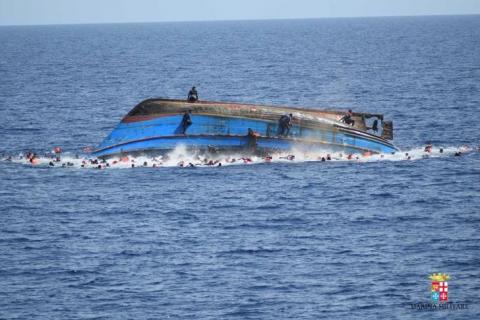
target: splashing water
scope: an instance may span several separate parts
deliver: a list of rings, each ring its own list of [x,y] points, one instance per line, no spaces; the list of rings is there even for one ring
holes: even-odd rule
[[[344,161],[359,162],[392,161],[412,161],[431,158],[458,156],[472,152],[480,149],[467,146],[453,147],[419,147],[390,154],[349,154],[334,152],[317,152],[305,153],[294,149],[289,152],[277,153],[266,156],[254,156],[242,154],[212,154],[188,151],[184,145],[179,145],[175,149],[163,156],[154,156],[145,155],[137,156],[127,155],[115,157],[107,160],[100,159],[86,155],[75,155],[69,152],[61,154],[56,149],[41,156],[35,155],[32,159],[33,153],[2,157],[2,161],[25,165],[59,168],[73,168],[114,169],[146,167],[213,167],[237,165],[251,165],[251,164],[288,162],[297,163],[313,161]]]

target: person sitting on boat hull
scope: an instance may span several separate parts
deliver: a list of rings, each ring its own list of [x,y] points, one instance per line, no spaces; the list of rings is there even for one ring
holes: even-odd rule
[[[190,102],[194,102],[198,101],[198,93],[194,85],[190,91],[189,91],[187,99]]]
[[[288,136],[290,129],[292,125],[293,115],[291,114],[287,115],[282,115],[279,120],[279,122],[278,135],[283,136]]]

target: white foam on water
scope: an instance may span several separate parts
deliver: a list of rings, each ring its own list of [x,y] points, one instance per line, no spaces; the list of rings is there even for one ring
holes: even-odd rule
[[[99,159],[86,155],[76,156],[70,153],[56,154],[52,152],[36,157],[33,163],[23,154],[3,157],[1,160],[19,164],[40,167],[63,168],[96,169],[120,169],[144,167],[156,168],[163,167],[211,167],[241,165],[248,165],[264,163],[298,163],[316,161],[370,162],[387,161],[416,161],[431,158],[448,157],[480,150],[479,146],[475,148],[467,146],[454,147],[456,146],[444,147],[432,146],[431,151],[427,152],[424,147],[414,148],[397,152],[393,154],[355,154],[351,155],[338,152],[306,152],[293,149],[288,152],[276,153],[267,157],[236,154],[225,155],[219,154],[210,154],[188,151],[185,145],[180,145],[164,156],[153,157],[149,156],[120,156],[105,160]]]

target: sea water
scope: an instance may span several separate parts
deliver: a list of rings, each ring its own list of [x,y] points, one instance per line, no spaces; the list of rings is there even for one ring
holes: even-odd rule
[[[479,116],[480,102],[480,16],[454,16],[448,17],[325,19],[311,20],[0,27],[0,319],[332,319],[407,319],[428,318],[473,319],[480,316],[477,296],[480,289],[480,189]],[[331,154],[332,161],[320,161],[326,154],[291,153],[296,158],[276,156],[271,162],[258,157],[246,162],[240,154],[234,164],[222,157],[215,166],[204,165],[203,159],[177,148],[167,160],[135,157],[99,170],[82,151],[97,145],[135,104],[152,97],[184,98],[192,85],[198,87],[200,99],[340,109],[383,114],[394,122],[394,142],[402,151],[396,154],[345,159],[345,155]],[[449,273],[449,302],[467,304],[468,309],[414,308],[419,304],[432,304],[429,275],[435,272]],[[59,145],[64,150],[59,163],[43,155]],[[36,166],[23,158],[28,151],[42,155]],[[433,144],[432,153],[423,151],[427,144]]]

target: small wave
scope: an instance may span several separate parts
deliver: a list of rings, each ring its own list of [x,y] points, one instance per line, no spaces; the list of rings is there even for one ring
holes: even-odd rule
[[[282,251],[282,249],[278,249],[260,248],[254,248],[252,249],[237,249],[225,251],[222,251],[217,254],[220,256],[241,255],[253,255],[277,253]]]
[[[124,250],[117,254],[120,256],[132,257],[149,255],[153,252],[149,250],[145,251],[136,251],[128,249],[129,250]]]
[[[325,162],[345,162],[363,163],[387,161],[414,161],[446,157],[459,156],[480,150],[480,146],[473,148],[468,146],[452,147],[432,147],[428,149],[423,147],[414,148],[390,154],[354,154],[318,152],[310,153],[296,151],[277,153],[266,156],[257,156],[237,154],[233,155],[210,154],[189,152],[182,146],[180,146],[165,155],[153,157],[148,155],[138,156],[121,156],[106,160],[88,156],[69,153],[56,154],[52,151],[39,155],[33,153],[2,156],[2,161],[12,163],[36,167],[90,169],[97,169],[101,170],[110,169],[146,168],[178,167],[187,169],[261,164],[282,163]]]

